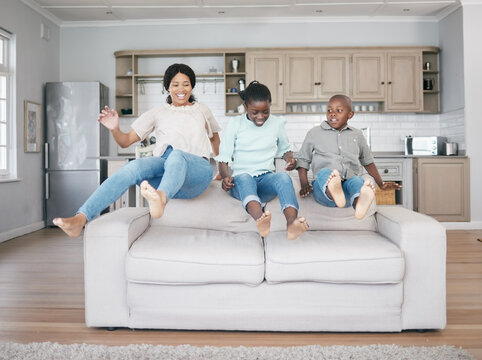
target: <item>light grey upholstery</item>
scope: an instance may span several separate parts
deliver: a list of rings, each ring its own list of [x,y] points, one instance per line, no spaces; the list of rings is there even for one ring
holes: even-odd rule
[[[175,329],[302,331],[400,331],[406,329],[441,329],[445,327],[445,263],[446,241],[444,228],[434,219],[397,206],[373,207],[365,219],[360,221],[354,218],[352,209],[326,209],[310,198],[300,199],[300,214],[307,218],[311,229],[294,241],[287,240],[285,220],[276,199],[266,205],[273,215],[271,234],[264,239],[257,234],[255,223],[242,208],[241,203],[220,189],[220,182],[213,182],[209,189],[196,200],[170,200],[163,218],[152,221],[146,208],[124,208],[102,216],[89,223],[85,231],[85,270],[86,322],[88,326]]]

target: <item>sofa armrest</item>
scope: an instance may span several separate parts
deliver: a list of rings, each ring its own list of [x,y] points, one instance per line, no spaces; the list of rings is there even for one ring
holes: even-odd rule
[[[379,233],[398,245],[402,251],[405,260],[404,295],[402,310],[402,329],[443,329],[446,325],[446,232],[444,227],[433,218],[398,206],[378,206],[376,216]]]
[[[144,233],[149,226],[150,216],[147,208],[122,208],[114,212],[103,215],[87,224],[84,233],[84,271],[85,293],[85,313],[87,326],[104,327],[128,327],[128,310],[126,298],[127,294],[125,272],[125,261],[127,253],[132,243]]]

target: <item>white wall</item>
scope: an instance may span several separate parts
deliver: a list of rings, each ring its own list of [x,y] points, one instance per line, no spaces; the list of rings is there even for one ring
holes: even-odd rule
[[[481,139],[482,131],[482,124],[480,110],[481,105],[482,83],[482,69],[480,65],[480,59],[482,59],[482,42],[480,36],[482,29],[481,21],[482,17],[482,1],[478,0],[462,0],[463,8],[463,35],[464,57],[465,107],[465,132],[467,151],[470,160],[471,186],[470,184],[471,202],[471,220],[478,223],[482,229],[482,189],[480,185],[482,180],[482,143]]]
[[[12,0],[1,0],[0,22],[1,26],[15,35],[16,49],[16,101],[15,112],[17,135],[16,142],[18,167],[17,175],[21,180],[16,182],[0,183],[0,241],[43,227],[43,160],[42,153],[23,153],[23,132],[24,100],[30,100],[36,102],[43,103],[43,84],[48,81],[58,81],[60,53],[59,46],[59,28],[20,1]],[[40,38],[41,21],[50,27],[51,37],[50,42]]]
[[[464,56],[463,35],[463,22],[462,7],[440,21],[439,27],[441,75],[441,114],[440,119],[441,135],[447,137],[449,141],[453,141],[459,143],[460,149],[465,149],[465,133],[464,110],[464,67],[463,60]]]

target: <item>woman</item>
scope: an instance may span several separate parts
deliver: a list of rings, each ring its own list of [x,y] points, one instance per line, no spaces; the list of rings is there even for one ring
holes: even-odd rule
[[[117,112],[106,107],[99,116],[98,121],[110,130],[116,142],[124,148],[147,137],[154,130],[156,137],[156,144],[152,157],[136,159],[130,162],[103,183],[80,208],[75,216],[68,218],[56,218],[52,221],[71,237],[79,236],[84,225],[117,199],[131,186],[135,184],[140,185],[142,195],[148,200],[151,217],[158,218],[162,216],[167,202],[173,198],[195,198],[206,190],[212,179],[212,168],[209,161],[211,145],[214,154],[218,155],[220,139],[218,133],[220,128],[213,115],[206,105],[196,102],[192,94],[196,81],[194,71],[186,64],[173,64],[167,68],[163,79],[164,87],[169,93],[167,103],[150,110],[143,114],[131,125],[132,129],[126,134],[119,129],[119,118]]]

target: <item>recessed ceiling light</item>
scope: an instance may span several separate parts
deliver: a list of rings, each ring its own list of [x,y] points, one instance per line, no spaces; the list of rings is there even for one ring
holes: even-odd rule
[[[403,10],[404,12],[408,12],[411,10],[408,8],[404,8]]]
[[[324,11],[320,9],[319,9],[314,11],[317,13],[321,13]]]
[[[225,11],[221,10],[217,12],[219,13],[217,14],[225,14]]]
[[[111,11],[106,11],[107,16],[108,15],[112,15],[114,13]]]

